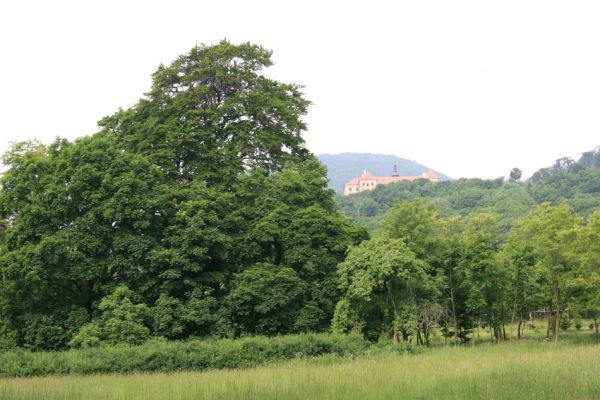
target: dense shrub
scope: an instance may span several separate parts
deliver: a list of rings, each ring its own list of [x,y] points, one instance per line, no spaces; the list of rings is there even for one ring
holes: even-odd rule
[[[83,326],[78,333],[73,338],[70,343],[72,347],[88,347],[100,345],[101,343],[112,344],[129,344],[133,345],[142,343],[149,337],[150,331],[145,324],[145,320],[149,320],[150,313],[148,307],[144,304],[134,304],[131,299],[135,297],[135,293],[125,286],[119,286],[113,293],[103,298],[98,308],[100,314],[99,318]]]
[[[120,345],[82,348],[59,352],[33,352],[25,350],[17,350],[0,353],[0,377],[25,376],[37,376],[55,374],[75,374],[150,372],[155,371],[159,372],[248,367],[272,361],[277,361],[301,357],[309,357],[327,354],[352,355],[364,353],[369,348],[369,343],[361,337],[355,335],[303,334],[273,337],[251,337],[239,339],[200,340],[194,339],[183,341],[152,340],[138,346]]]

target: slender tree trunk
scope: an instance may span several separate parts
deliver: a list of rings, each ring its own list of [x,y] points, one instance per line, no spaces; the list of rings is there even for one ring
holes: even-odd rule
[[[393,345],[398,343],[398,338],[397,317],[397,311],[393,295],[392,294],[390,286],[388,281],[387,285],[388,293],[390,297],[392,305],[393,305],[394,318],[393,325],[393,332],[392,341]]]
[[[599,335],[598,324],[597,320],[597,316],[594,316],[594,317],[593,321],[594,319],[595,334],[598,335]]]
[[[555,331],[555,341],[557,342],[559,341],[560,323],[561,316],[560,303],[560,291],[557,283],[556,288],[556,310]]]
[[[520,340],[521,338],[521,329],[522,319],[519,319],[519,320],[517,328],[517,339]]]
[[[512,342],[512,335],[513,337],[512,330],[514,325],[514,321],[516,313],[517,303],[517,294],[515,291],[515,294],[513,302],[513,308],[511,317],[510,334],[510,339]]]
[[[456,309],[455,304],[453,287],[452,280],[452,268],[450,268],[450,297],[452,309],[452,313],[454,326],[454,344],[457,345],[458,343],[459,336],[458,335],[458,325],[456,313]]]
[[[549,339],[550,339],[551,326],[552,326],[553,318],[552,314],[553,312],[553,303],[551,302],[549,306],[549,314],[547,328],[546,338]]]

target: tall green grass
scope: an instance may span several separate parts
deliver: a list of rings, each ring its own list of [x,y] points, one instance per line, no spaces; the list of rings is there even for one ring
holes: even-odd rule
[[[149,374],[13,378],[0,380],[0,398],[5,399],[177,399],[358,399],[562,399],[600,399],[600,346],[545,343],[529,343],[436,349],[416,355],[376,354],[342,361],[327,357],[310,360],[299,359],[278,364],[243,370],[221,370],[167,374]]]

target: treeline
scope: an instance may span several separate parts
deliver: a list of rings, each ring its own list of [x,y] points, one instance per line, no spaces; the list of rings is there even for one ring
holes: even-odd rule
[[[547,333],[557,338],[564,314],[596,319],[599,308],[600,213],[591,213],[585,221],[557,196],[536,208],[531,193],[540,193],[546,181],[564,185],[564,175],[583,174],[589,178],[577,191],[593,193],[597,155],[588,156],[590,165],[579,170],[576,163],[532,180],[527,186],[516,182],[465,180],[432,184],[422,181],[385,186],[363,195],[349,196],[344,211],[365,199],[373,199],[358,208],[363,215],[378,216],[372,237],[338,210],[322,164],[303,146],[304,117],[309,104],[297,85],[278,82],[261,75],[261,70],[271,65],[271,52],[252,44],[234,45],[224,41],[214,46],[197,46],[167,66],[161,66],[153,76],[153,88],[134,106],[103,119],[98,133],[72,142],[60,138],[48,146],[34,142],[18,143],[2,158],[8,169],[0,179],[0,347],[45,350],[143,343],[149,339],[230,338],[310,332],[359,332],[370,340],[389,339],[428,344],[434,327],[456,342],[469,342],[476,328],[488,328],[495,341],[506,339],[506,323],[516,322],[521,330],[531,310],[547,310],[552,317]],[[429,204],[415,197],[431,197]]]
[[[251,44],[234,45],[225,41],[215,46],[199,46],[153,74],[153,88],[133,107],[102,119],[100,132],[74,142],[58,139],[48,147],[35,142],[19,143],[3,157],[8,169],[1,178],[0,215],[3,221],[0,251],[0,348],[22,347],[36,350],[123,343],[138,344],[153,336],[182,340],[191,336],[232,337],[254,334],[269,335],[328,330],[340,291],[335,270],[350,246],[366,238],[366,232],[338,212],[322,166],[304,147],[301,134],[305,127],[302,118],[308,106],[299,86],[270,80],[259,72],[272,64],[270,51]]]
[[[574,210],[583,216],[587,216],[600,208],[600,152],[592,151],[583,154],[577,162],[569,158],[558,159],[552,167],[540,169],[525,181],[520,181],[520,171],[515,169],[516,174],[506,181],[502,178],[494,179],[460,179],[435,183],[424,180],[397,183],[378,187],[374,190],[349,196],[336,195],[340,210],[358,223],[367,227],[371,230],[375,230],[385,214],[397,200],[411,200],[417,198],[427,198],[436,206],[443,217],[460,216],[465,217],[473,213],[486,213],[496,215],[501,233],[506,234],[511,228],[514,221],[522,218],[537,205],[547,202],[557,205],[567,199]]]
[[[548,319],[547,337],[558,340],[561,328],[565,328],[573,319],[592,318],[597,335],[600,309],[600,211],[595,212],[585,221],[565,202],[555,206],[545,203],[535,208],[509,232],[505,241],[501,244],[499,227],[495,217],[488,214],[473,214],[466,218],[441,218],[430,203],[418,199],[394,204],[371,239],[353,248],[338,268],[343,294],[336,307],[333,323],[334,330],[341,332],[359,331],[373,340],[387,332],[394,341],[403,340],[427,345],[434,327],[442,326],[442,334],[459,344],[474,339],[476,329],[479,337],[489,338],[495,342],[506,340],[511,334],[520,339],[527,323],[536,311]],[[516,332],[507,331],[508,324],[517,325]]]

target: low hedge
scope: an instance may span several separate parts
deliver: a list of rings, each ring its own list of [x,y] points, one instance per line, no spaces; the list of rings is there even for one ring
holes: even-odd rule
[[[170,341],[155,339],[138,346],[107,346],[91,348],[74,349],[60,352],[33,352],[25,350],[13,350],[0,353],[0,377],[40,376],[44,375],[149,372],[160,372],[248,367],[273,361],[279,361],[293,358],[319,356],[324,354],[355,355],[363,353],[370,347],[369,342],[357,335],[305,334],[272,337],[253,337],[234,339]]]

